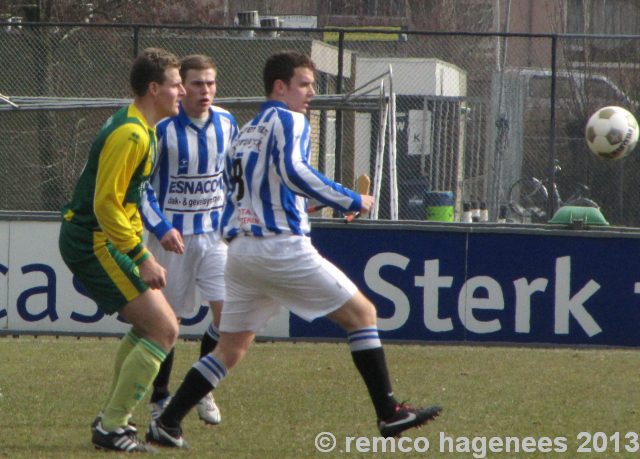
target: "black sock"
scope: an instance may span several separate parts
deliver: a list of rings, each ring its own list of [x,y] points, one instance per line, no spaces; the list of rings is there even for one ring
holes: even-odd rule
[[[155,403],[169,396],[170,396],[169,385],[169,381],[172,370],[175,348],[172,348],[161,365],[158,373],[153,382],[153,391],[150,399],[151,403]]]
[[[173,397],[170,403],[162,414],[160,418],[161,423],[167,427],[173,428],[179,427],[182,420],[195,405],[209,392],[213,389],[212,385],[196,368],[191,368],[186,375],[182,383]]]
[[[217,345],[218,341],[210,336],[206,331],[203,336],[201,341],[200,352],[200,358],[208,354],[214,350]]]
[[[359,371],[367,387],[377,415],[378,419],[387,419],[393,415],[397,402],[394,397],[390,381],[383,348],[379,347],[376,348],[351,352],[356,367]]]

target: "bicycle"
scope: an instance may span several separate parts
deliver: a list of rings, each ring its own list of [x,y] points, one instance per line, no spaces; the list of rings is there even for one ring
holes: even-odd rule
[[[547,211],[549,204],[549,199],[552,199],[554,211],[563,206],[579,206],[600,208],[599,205],[588,197],[590,191],[588,186],[580,183],[576,183],[576,188],[572,195],[566,200],[562,200],[556,181],[548,177],[541,179],[534,177],[521,178],[514,182],[509,189],[508,197],[509,209],[518,216],[522,223],[541,222],[547,222]],[[554,177],[562,170],[560,166],[556,160],[554,167]],[[551,195],[548,189],[551,184]]]

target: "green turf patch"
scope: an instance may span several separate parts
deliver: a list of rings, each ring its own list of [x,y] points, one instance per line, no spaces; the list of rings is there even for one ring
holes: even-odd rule
[[[482,438],[566,438],[567,452],[485,453],[488,458],[637,457],[624,449],[629,442],[624,436],[638,427],[638,407],[640,403],[640,354],[636,350],[459,346],[387,345],[386,352],[397,398],[420,404],[440,403],[444,408],[443,416],[425,428],[408,432],[409,438],[429,440],[429,452],[396,454],[400,457],[457,458],[481,457]],[[255,343],[247,357],[214,392],[224,420],[218,427],[206,426],[192,412],[184,422],[185,437],[193,447],[187,452],[163,449],[157,457],[242,458],[386,457],[393,455],[369,452],[345,451],[346,437],[365,437],[372,440],[377,434],[375,416],[364,386],[352,363],[347,344],[279,343]],[[49,458],[120,457],[92,449],[89,426],[107,391],[117,339],[33,337],[0,337],[0,458]],[[175,388],[198,355],[199,343],[179,341],[171,386]],[[607,434],[607,453],[577,453],[580,432]],[[317,453],[314,443],[317,434],[327,431],[335,435],[339,446],[331,453]],[[133,419],[143,431],[149,419],[146,401],[137,408]],[[477,454],[460,452],[466,439],[475,441]],[[615,433],[619,431],[618,454],[614,454]],[[455,451],[446,450],[447,444],[450,438]]]

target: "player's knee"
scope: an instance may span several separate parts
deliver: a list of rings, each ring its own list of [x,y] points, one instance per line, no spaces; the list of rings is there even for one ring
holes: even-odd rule
[[[357,310],[357,327],[371,327],[376,325],[377,319],[377,312],[375,306],[371,302],[367,300]]]
[[[178,321],[171,321],[171,322],[168,327],[166,334],[168,342],[170,343],[171,347],[173,347],[179,336],[179,325]]]
[[[153,339],[166,350],[169,350],[174,347],[179,335],[179,323],[175,320],[165,320],[151,333],[153,334],[152,339]]]
[[[369,326],[376,324],[377,313],[376,309],[373,303],[365,296],[361,292],[357,292],[352,299],[354,305],[353,310],[358,320],[362,325]]]
[[[368,327],[375,327],[377,319],[377,313],[374,305],[365,297],[361,294],[357,294],[351,299],[336,311],[328,316],[331,320],[337,323],[348,332]]]

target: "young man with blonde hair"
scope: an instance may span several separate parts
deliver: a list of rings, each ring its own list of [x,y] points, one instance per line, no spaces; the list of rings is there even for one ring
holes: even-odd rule
[[[186,92],[177,115],[164,120],[157,127],[159,143],[159,165],[154,172],[141,209],[145,225],[149,232],[148,247],[154,252],[159,263],[167,269],[167,284],[163,291],[179,318],[188,317],[198,309],[195,293],[199,289],[201,299],[209,303],[212,315],[212,321],[202,337],[200,356],[206,355],[214,349],[219,337],[218,327],[225,294],[224,274],[227,252],[227,246],[220,236],[219,227],[224,200],[223,170],[225,153],[238,131],[236,121],[229,112],[212,104],[217,91],[217,67],[210,57],[197,54],[184,57],[181,61],[180,72]],[[157,418],[170,400],[169,381],[175,352],[173,348],[163,363],[154,383],[150,406],[152,418]],[[198,416],[207,424],[221,423],[221,413],[212,396],[209,392],[196,405]]]

